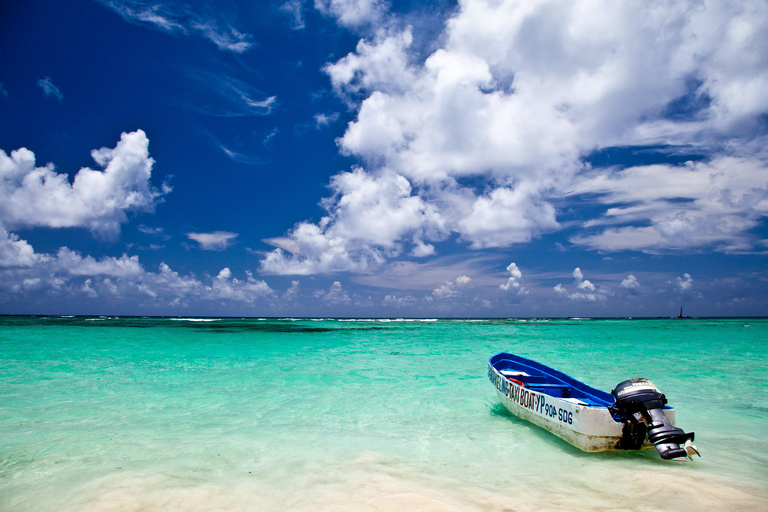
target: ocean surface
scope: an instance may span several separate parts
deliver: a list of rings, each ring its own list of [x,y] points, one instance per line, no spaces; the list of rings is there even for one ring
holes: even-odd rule
[[[676,510],[768,510],[768,319],[356,320],[0,317],[0,511],[15,511],[403,511]],[[514,417],[502,407],[487,376],[487,358],[503,350],[534,359],[607,391],[630,377],[649,377],[677,408],[677,424],[694,433],[702,457],[686,464],[661,460],[655,450],[586,454],[541,429]]]

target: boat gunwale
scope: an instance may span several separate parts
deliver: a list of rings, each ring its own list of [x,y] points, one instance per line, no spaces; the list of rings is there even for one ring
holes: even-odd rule
[[[538,362],[519,356],[505,352],[501,352],[493,356],[489,360],[489,364],[499,373],[503,368],[497,367],[497,364],[506,361],[531,368],[584,394],[593,399],[595,403],[578,404],[585,407],[597,407],[602,408],[609,407],[615,404],[615,399],[612,394],[588,385],[564,373]],[[563,398],[551,395],[545,391],[537,388],[536,383],[531,383],[529,387],[541,393],[547,394],[553,398],[562,400]]]
[[[502,352],[493,356],[488,360],[489,376],[504,407],[517,417],[530,422],[549,431],[569,443],[587,452],[604,451],[624,451],[618,444],[623,435],[624,422],[616,416],[612,408],[615,403],[613,395],[587,385],[565,374],[540,363],[512,354]],[[581,396],[561,397],[550,394],[547,389],[553,390],[558,386],[537,388],[537,382],[530,382],[530,386],[515,377],[525,380],[526,376],[542,378],[559,382],[577,392],[576,395],[585,394],[587,398]],[[675,408],[665,404],[663,409],[671,424],[675,425]],[[515,376],[500,373],[506,369],[516,371],[533,370],[533,374]],[[653,444],[646,438],[640,449],[652,448]],[[583,400],[593,400],[602,404],[584,403]],[[577,399],[581,404],[567,399],[572,397]],[[553,409],[552,403],[559,404]]]

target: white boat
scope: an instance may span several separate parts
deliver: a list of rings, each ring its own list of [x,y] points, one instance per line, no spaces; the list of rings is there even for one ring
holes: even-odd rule
[[[687,433],[675,426],[675,409],[667,404],[666,398],[648,379],[631,379],[621,383],[610,393],[589,386],[565,374],[537,362],[507,353],[499,353],[489,359],[488,375],[503,405],[518,418],[529,421],[551,432],[584,451],[634,450],[655,447],[662,458],[688,461],[698,452],[693,443],[694,433]]]

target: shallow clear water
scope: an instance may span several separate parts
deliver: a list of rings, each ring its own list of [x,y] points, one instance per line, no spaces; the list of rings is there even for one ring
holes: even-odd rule
[[[768,510],[768,319],[614,320],[482,320],[398,321],[181,319],[0,317],[0,511],[302,510],[491,510]],[[502,350],[540,361],[606,391],[629,377],[649,377],[678,409],[677,424],[695,435],[702,457],[689,464],[662,461],[654,451],[586,454],[545,431],[513,417],[500,404],[486,376],[487,358]]]

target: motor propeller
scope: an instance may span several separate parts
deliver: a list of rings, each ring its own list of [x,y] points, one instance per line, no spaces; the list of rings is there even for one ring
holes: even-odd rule
[[[653,443],[661,457],[668,460],[681,460],[690,461],[693,454],[700,455],[695,445],[693,445],[694,433],[687,433],[681,429],[672,425],[662,409],[667,402],[665,395],[648,380],[641,377],[620,382],[612,392],[616,402],[611,409],[612,413],[625,423],[622,438],[619,443],[619,448],[638,449],[647,436],[648,440]]]

